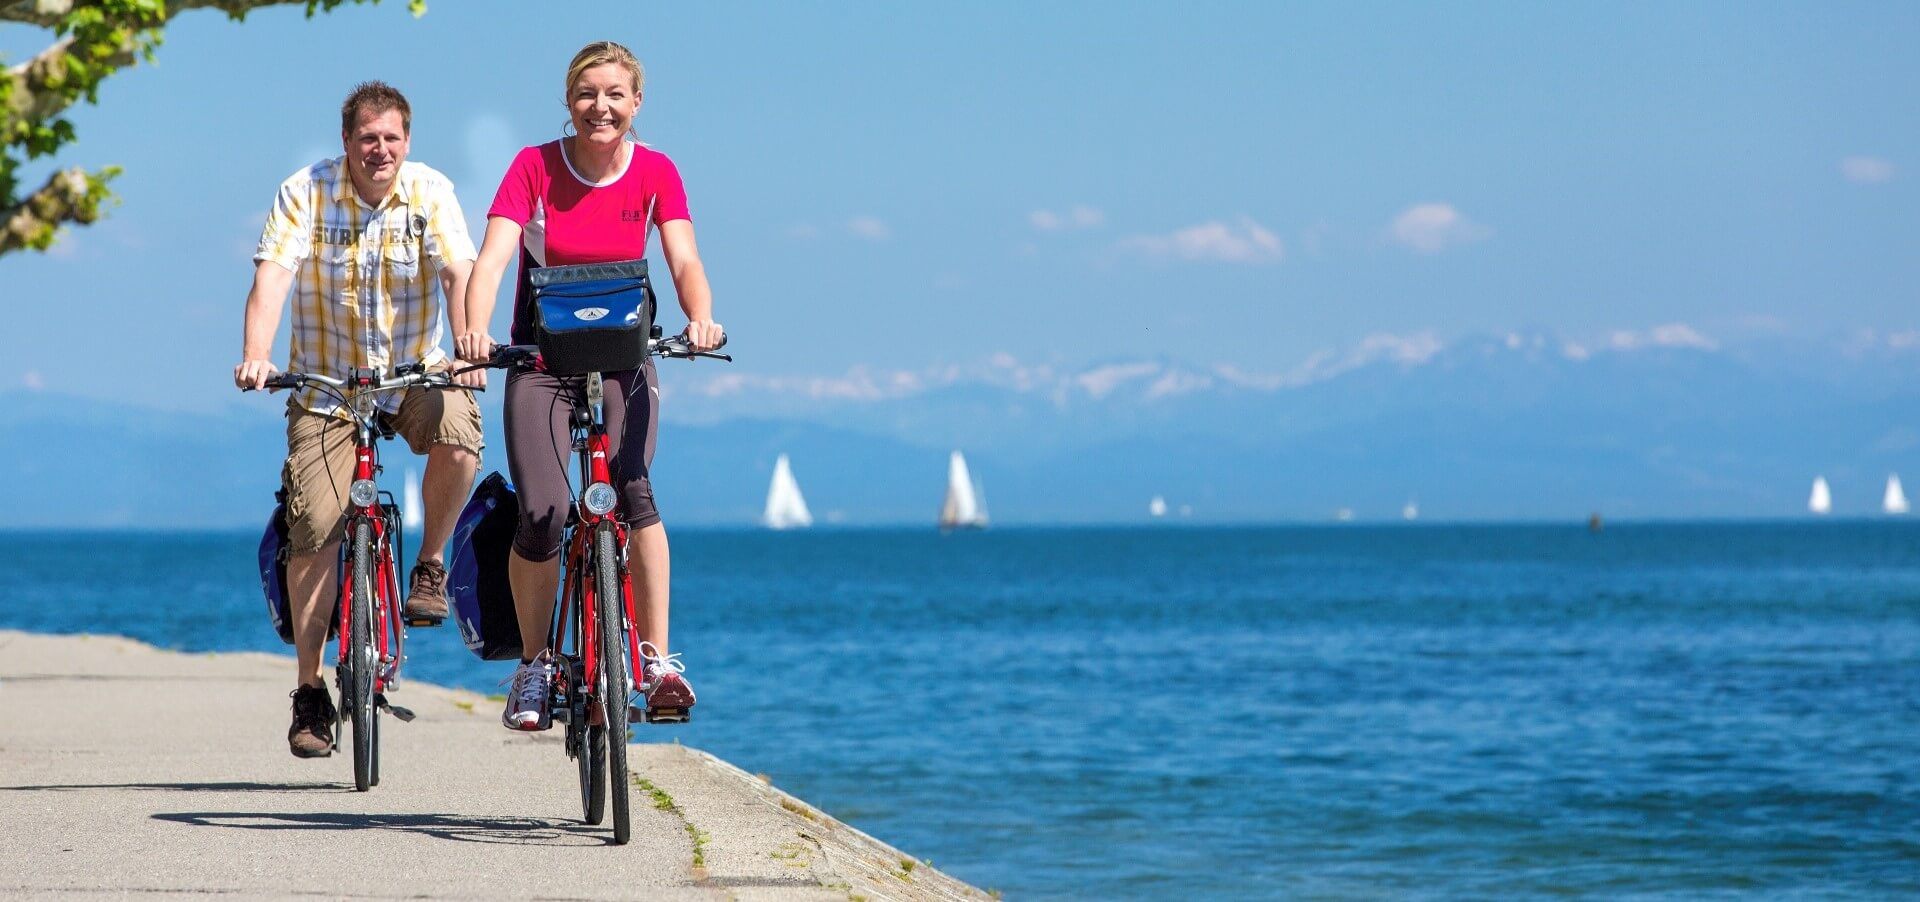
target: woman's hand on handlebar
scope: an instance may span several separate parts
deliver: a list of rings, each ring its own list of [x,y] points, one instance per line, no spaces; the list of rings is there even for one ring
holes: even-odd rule
[[[713,351],[725,343],[725,329],[719,324],[709,319],[690,321],[684,333],[692,350],[696,352]]]
[[[483,389],[486,382],[486,373],[484,368],[489,362],[495,343],[489,334],[483,331],[471,331],[457,336],[455,341],[456,353],[459,362],[455,369],[454,381],[458,384]]]
[[[254,390],[264,388],[267,379],[279,372],[271,361],[260,359],[247,359],[236,366],[234,372],[234,381],[237,387],[243,390]]]

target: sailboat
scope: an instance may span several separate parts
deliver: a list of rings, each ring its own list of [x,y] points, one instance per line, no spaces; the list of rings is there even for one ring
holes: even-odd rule
[[[406,474],[403,492],[402,509],[402,523],[405,528],[411,530],[420,530],[424,524],[424,505],[422,497],[420,476],[416,470],[409,468]]]
[[[783,453],[778,456],[769,488],[763,516],[763,525],[776,530],[810,527],[813,520],[791,470],[788,456]]]
[[[1808,510],[1812,513],[1818,515],[1825,515],[1831,512],[1831,493],[1827,482],[1823,476],[1818,476],[1814,481],[1808,503]]]
[[[1150,516],[1157,518],[1164,517],[1167,512],[1167,506],[1163,497],[1155,494],[1150,501],[1148,508]]]
[[[1883,500],[1883,510],[1886,514],[1893,515],[1906,514],[1909,510],[1909,503],[1904,493],[1899,477],[1895,474],[1891,474],[1888,479]]]
[[[1410,500],[1403,506],[1402,513],[1403,520],[1412,521],[1419,519],[1419,510],[1417,502]]]
[[[984,528],[988,521],[979,486],[971,479],[965,460],[960,451],[956,450],[951,453],[949,465],[949,482],[938,523],[943,531]]]

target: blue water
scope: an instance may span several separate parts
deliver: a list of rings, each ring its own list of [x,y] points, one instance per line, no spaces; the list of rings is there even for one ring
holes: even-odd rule
[[[1881,898],[1920,890],[1920,525],[1857,523],[1560,527],[1466,527],[1125,530],[863,531],[675,533],[675,642],[702,697],[695,724],[643,729],[640,738],[701,746],[966,880],[1020,898],[1496,897],[1578,893],[1679,898],[1725,895]],[[186,650],[283,649],[268,627],[251,573],[252,535],[0,535],[0,627],[118,633]],[[492,692],[506,668],[472,660],[449,631],[414,631],[412,677]],[[557,758],[551,779],[573,778]]]

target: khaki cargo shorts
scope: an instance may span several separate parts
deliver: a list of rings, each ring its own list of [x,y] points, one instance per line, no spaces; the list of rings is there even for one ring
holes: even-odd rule
[[[290,400],[286,416],[288,448],[282,479],[287,496],[288,552],[297,555],[314,553],[343,537],[348,488],[353,478],[355,429],[351,421],[340,417],[311,412]],[[470,391],[415,389],[408,390],[397,412],[386,418],[415,454],[427,454],[433,445],[452,445],[479,454],[484,443],[479,409]],[[385,486],[397,490],[397,481]]]

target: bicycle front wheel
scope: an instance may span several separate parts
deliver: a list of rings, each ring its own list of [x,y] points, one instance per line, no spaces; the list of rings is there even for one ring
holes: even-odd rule
[[[630,839],[629,796],[627,765],[629,682],[629,660],[624,601],[613,524],[602,522],[597,529],[595,539],[595,569],[596,591],[600,601],[595,605],[600,631],[600,661],[605,680],[602,701],[605,711],[606,768],[612,812],[614,844],[624,846]]]
[[[348,673],[351,697],[349,701],[352,721],[355,786],[357,791],[366,792],[377,780],[375,717],[373,693],[374,675],[377,664],[373,640],[374,606],[376,595],[373,585],[375,574],[371,524],[361,519],[354,526],[350,565],[353,583],[349,631]]]
[[[574,747],[579,776],[584,822],[589,825],[599,825],[604,820],[606,791],[605,773],[606,761],[606,727],[602,724],[590,724],[590,707],[585,698],[585,681],[576,661],[569,702],[571,715],[568,727]]]

